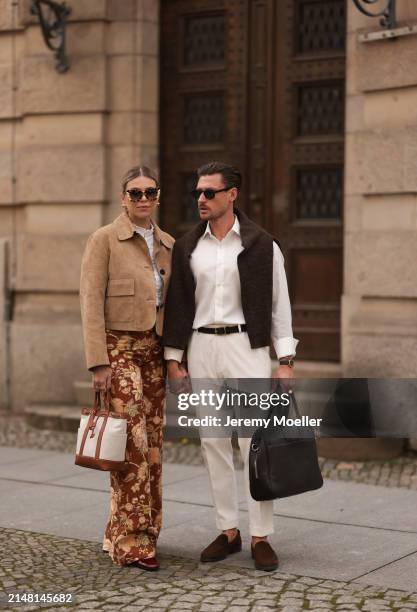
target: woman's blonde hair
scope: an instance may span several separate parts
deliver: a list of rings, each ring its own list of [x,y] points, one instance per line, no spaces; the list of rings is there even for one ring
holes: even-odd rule
[[[122,189],[123,195],[126,191],[126,188],[128,183],[132,180],[137,177],[146,177],[154,180],[155,184],[159,189],[159,182],[156,175],[150,168],[146,166],[142,166],[138,165],[131,168],[126,172],[122,180]]]

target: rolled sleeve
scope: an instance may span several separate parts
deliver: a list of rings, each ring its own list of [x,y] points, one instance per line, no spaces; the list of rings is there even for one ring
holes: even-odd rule
[[[178,362],[181,363],[184,354],[184,350],[174,348],[170,347],[165,347],[164,350],[164,356],[165,360],[173,360]]]

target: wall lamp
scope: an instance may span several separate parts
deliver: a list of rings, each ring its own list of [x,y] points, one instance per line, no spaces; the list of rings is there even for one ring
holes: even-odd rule
[[[65,2],[60,4],[51,0],[32,0],[31,9],[31,14],[38,16],[44,40],[49,49],[55,52],[56,64],[56,70],[61,73],[66,72],[69,68],[69,62],[66,55],[65,44],[65,31],[66,19],[71,12],[70,8],[66,6]]]

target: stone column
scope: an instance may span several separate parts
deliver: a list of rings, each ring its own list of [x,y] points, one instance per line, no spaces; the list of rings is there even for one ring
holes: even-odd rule
[[[7,276],[8,242],[5,238],[0,238],[0,410],[6,410],[9,406],[9,395],[10,391],[9,380],[9,364],[8,360],[9,332],[9,298]]]
[[[138,162],[155,164],[157,157],[157,61],[158,4],[157,0],[67,0],[72,10],[67,27],[67,50],[71,67],[66,74],[56,73],[53,53],[45,46],[37,19],[29,13],[30,2],[26,0],[16,8],[11,1],[0,0],[0,51],[7,48],[8,54],[1,53],[0,74],[8,87],[1,90],[5,103],[0,105],[0,232],[11,239],[11,282],[14,295],[11,328],[11,391],[13,410],[21,411],[29,403],[69,403],[73,401],[72,381],[86,376],[80,322],[78,293],[80,261],[87,236],[103,223],[109,222],[119,213],[119,186],[121,176],[128,167]]]
[[[361,15],[352,2],[348,2],[346,123],[344,291],[342,305],[342,363],[344,376],[386,378],[417,377],[417,276],[416,272],[417,248],[417,35],[408,35],[394,40],[384,39],[360,43],[359,34],[372,30],[381,31],[378,20]],[[386,456],[401,451],[402,439],[372,440],[353,440],[357,458],[368,456]],[[399,26],[415,22],[417,18],[417,4],[402,0],[397,1]]]
[[[361,15],[352,2],[348,2],[348,25],[346,123],[345,226],[345,242],[344,289],[342,315],[342,358],[344,374],[348,376],[379,377],[417,377],[417,239],[417,35],[409,35],[393,40],[381,40],[365,43],[358,41],[360,32],[378,29],[378,22]],[[399,25],[417,21],[417,5],[413,2],[397,2]]]

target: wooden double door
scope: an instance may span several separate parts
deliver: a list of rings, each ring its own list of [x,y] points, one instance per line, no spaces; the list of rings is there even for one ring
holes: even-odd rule
[[[162,197],[161,222],[166,230],[178,236],[198,221],[196,204],[189,194],[196,181],[195,169],[208,161],[219,160],[236,165],[243,171],[244,180],[238,204],[249,216],[279,239],[285,258],[293,312],[294,335],[300,339],[298,357],[312,360],[335,361],[340,360],[340,308],[343,268],[343,182],[346,0],[161,0],[161,69],[160,126]]]

